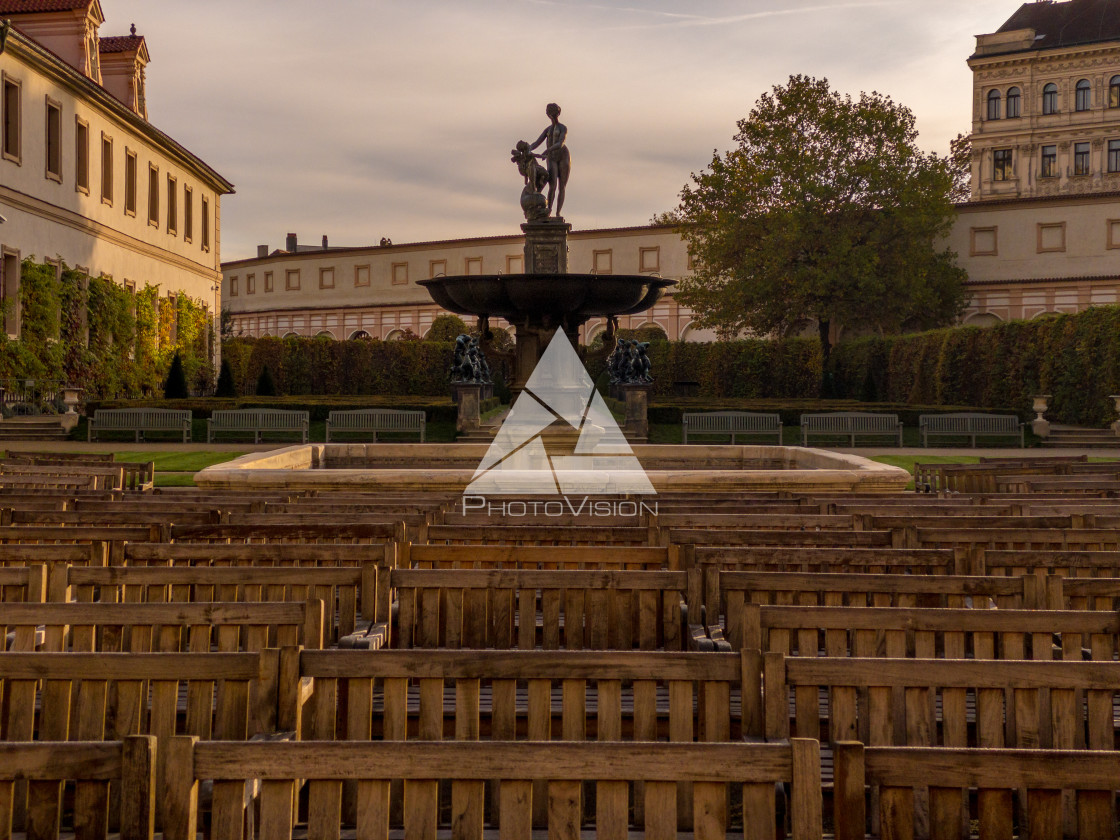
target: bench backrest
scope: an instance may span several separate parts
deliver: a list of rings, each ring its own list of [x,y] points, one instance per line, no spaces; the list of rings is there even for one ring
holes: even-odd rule
[[[94,413],[94,421],[97,426],[119,426],[129,429],[141,427],[155,429],[180,429],[191,423],[193,413],[189,410],[142,408],[130,409],[96,409]]]
[[[1020,425],[1019,417],[1012,415],[1003,415],[976,413],[956,413],[936,415],[920,415],[919,426],[930,432],[951,432],[970,433],[1001,432],[1018,433]]]
[[[775,413],[754,413],[730,411],[724,412],[684,413],[681,421],[689,432],[777,432],[781,425],[780,415]]]
[[[265,430],[280,429],[304,429],[309,423],[309,412],[298,410],[264,409],[226,409],[213,411],[211,417],[211,427],[216,428],[222,427],[239,429],[254,428]]]
[[[1120,690],[1120,662],[947,660],[943,659],[866,659],[815,657],[785,657],[781,654],[767,654],[764,659],[764,684],[767,737],[788,737],[792,729],[798,737],[812,737],[831,742],[858,739],[869,745],[977,747],[1018,747],[1114,749],[1112,712],[1114,695]],[[970,727],[967,705],[969,696],[974,700],[975,716]],[[790,720],[791,701],[795,711],[792,728]],[[934,710],[940,705],[940,728]],[[821,704],[822,691],[828,703]]]
[[[453,570],[395,570],[391,574],[391,584],[398,592],[398,630],[391,643],[396,647],[427,647],[520,649],[619,650],[683,650],[685,641],[681,627],[681,605],[687,594],[687,575],[683,572],[609,571]],[[538,620],[541,625],[539,640],[537,633]]]
[[[567,527],[527,525],[430,525],[427,532],[428,542],[432,544],[463,545],[475,544],[514,545],[650,545],[650,530],[644,527],[632,526],[601,527],[597,526],[571,526]]]
[[[333,410],[329,412],[327,422],[334,429],[343,430],[350,429],[388,431],[418,431],[425,425],[426,415],[424,411],[379,409],[358,409],[342,411]]]
[[[1060,658],[1081,660],[1084,647],[1095,661],[1112,660],[1120,633],[1120,615],[1110,612],[1038,610],[825,607],[746,604],[744,611],[744,648],[804,656],[826,656],[951,658],[1052,660],[1058,647]]]
[[[338,835],[344,780],[357,780],[357,836],[388,837],[391,785],[403,782],[403,819],[405,836],[428,836],[441,828],[450,829],[451,813],[441,807],[440,782],[451,788],[456,830],[464,836],[481,836],[485,826],[487,781],[496,785],[500,816],[491,823],[505,837],[529,837],[533,827],[533,782],[546,783],[548,828],[558,836],[573,836],[582,824],[582,787],[596,783],[597,810],[593,826],[601,836],[626,836],[630,827],[629,804],[632,787],[640,803],[646,837],[676,836],[678,829],[677,782],[693,783],[680,786],[697,820],[697,837],[719,836],[728,822],[729,791],[742,792],[743,821],[773,836],[778,830],[775,809],[775,785],[791,784],[792,840],[819,840],[822,828],[819,745],[813,740],[778,744],[645,744],[513,742],[414,742],[234,744],[183,739],[173,746],[174,785],[167,792],[175,813],[187,815],[180,825],[165,828],[167,840],[195,838],[199,781],[213,780],[214,817],[210,834],[216,840],[242,837],[246,780],[266,779],[260,791],[261,837],[288,836],[293,822],[294,795],[301,780],[308,779],[308,814],[325,837]]]
[[[869,432],[881,431],[887,433],[896,433],[898,425],[898,417],[894,414],[861,413],[856,412],[841,412],[821,414],[801,414],[801,426],[808,431]]]
[[[580,547],[560,546],[489,545],[483,546],[434,545],[410,543],[402,546],[401,567],[427,569],[532,569],[553,570],[598,569],[663,570],[679,568],[678,553],[675,547],[593,546]]]

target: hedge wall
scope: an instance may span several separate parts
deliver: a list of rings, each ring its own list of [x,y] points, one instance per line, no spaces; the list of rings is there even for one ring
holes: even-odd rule
[[[910,335],[866,339],[841,344],[833,348],[829,366],[836,396],[872,401],[940,405],[953,404],[1027,411],[1033,394],[1051,394],[1049,420],[1079,425],[1104,426],[1116,419],[1110,394],[1120,393],[1120,307],[1094,307],[1077,315],[1058,315],[1031,321],[1014,321],[989,327],[960,327]]]
[[[822,376],[820,344],[814,339],[794,339],[779,341],[749,340],[705,344],[677,341],[651,343],[648,349],[655,381],[652,394],[654,398],[669,396],[682,389],[694,391],[699,396],[716,399],[727,398],[808,398],[817,396]],[[588,359],[587,368],[598,384],[605,370],[606,358],[600,355]]]
[[[214,372],[208,358],[212,335],[211,317],[203,304],[179,292],[175,308],[168,298],[159,298],[159,286],[148,286],[136,293],[106,278],[92,278],[63,264],[60,271],[56,266],[27,259],[21,263],[20,291],[21,327],[19,340],[8,340],[5,330],[0,330],[0,378],[60,380],[83,388],[90,399],[134,397],[146,392],[158,392],[175,352],[180,353],[191,390],[202,393],[213,387]],[[177,336],[172,342],[172,332],[177,322]]]
[[[262,338],[232,338],[223,343],[223,359],[228,361],[239,394],[246,395],[254,393],[257,380],[264,365],[268,366],[279,392],[286,395],[338,394],[343,395],[440,395],[449,393],[449,372],[454,346],[448,342],[357,340],[336,341],[328,338],[266,337]]]

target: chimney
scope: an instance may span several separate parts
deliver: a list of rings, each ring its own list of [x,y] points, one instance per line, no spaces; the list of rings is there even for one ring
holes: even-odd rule
[[[258,246],[257,251],[257,256],[259,259],[268,257],[269,251],[267,244],[263,244]]]
[[[285,249],[291,253],[295,253],[298,249],[298,239],[296,233],[288,233],[286,237],[286,244]]]
[[[322,240],[322,247],[324,250],[328,249],[328,237],[327,235],[323,235]]]

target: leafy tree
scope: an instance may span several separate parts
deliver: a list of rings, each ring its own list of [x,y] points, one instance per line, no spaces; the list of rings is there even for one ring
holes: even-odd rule
[[[465,322],[457,316],[452,314],[441,314],[434,319],[431,327],[425,336],[425,340],[432,341],[438,341],[453,342],[459,335],[468,334],[469,330]]]
[[[185,399],[189,397],[189,392],[181,356],[177,351],[171,364],[164,386],[164,399]]]
[[[971,182],[972,134],[958,134],[950,144],[950,159],[952,163],[954,175],[954,186],[952,194],[953,200],[957,202],[968,202],[971,197]]]
[[[215,396],[220,397],[234,397],[238,396],[231,367],[227,359],[223,359],[221,366],[216,388]]]
[[[268,365],[265,365],[261,370],[256,385],[255,394],[258,396],[277,396],[277,389]]]
[[[831,90],[827,80],[792,75],[788,83],[762,96],[748,117],[738,122],[737,147],[721,155],[716,151],[710,166],[683,188],[675,218],[694,259],[695,273],[681,282],[676,298],[697,312],[699,323],[729,337],[745,331],[784,336],[797,333],[816,320],[825,359],[830,349],[830,324],[869,325],[882,331],[930,327],[953,320],[964,309],[964,274],[942,242],[952,224],[954,171],[949,159],[919,151],[914,116],[908,109],[877,93],[862,93],[858,100]]]

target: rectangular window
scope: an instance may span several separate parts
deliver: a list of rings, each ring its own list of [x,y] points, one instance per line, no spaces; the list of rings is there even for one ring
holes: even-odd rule
[[[5,304],[4,319],[4,325],[5,331],[9,338],[18,339],[20,335],[21,324],[20,289],[21,270],[19,253],[5,251],[0,254],[0,293]]]
[[[3,122],[2,131],[2,157],[18,164],[21,160],[21,83],[3,74],[2,111]]]
[[[319,275],[319,289],[333,289],[335,285],[334,268],[332,267],[320,268]]]
[[[608,274],[612,273],[613,259],[613,254],[612,250],[595,250],[593,253],[593,273],[598,274]]]
[[[286,271],[286,291],[299,290],[301,281],[299,269]]]
[[[239,278],[236,276],[231,276],[229,280],[229,296],[231,297],[239,295]]]
[[[998,227],[975,227],[970,229],[970,256],[998,256]]]
[[[1074,176],[1084,176],[1090,174],[1090,143],[1076,143],[1074,149]]]
[[[391,268],[392,285],[404,285],[408,283],[408,263],[392,263]]]
[[[1009,149],[998,149],[993,152],[993,181],[1005,181],[1010,180],[1013,176],[1013,150]]]
[[[62,183],[62,112],[60,103],[55,102],[47,97],[46,104],[46,124],[45,128],[46,152],[46,178]]]
[[[203,251],[210,251],[210,245],[209,208],[209,200],[204,196],[201,201],[201,236],[202,238],[201,247]]]
[[[75,158],[76,162],[75,179],[76,190],[89,195],[89,129],[87,123],[76,117],[75,146]]]
[[[1057,147],[1053,145],[1042,147],[1041,168],[1041,178],[1052,178],[1058,176],[1057,161]]]
[[[193,241],[193,191],[190,187],[184,186],[183,203],[183,229],[184,241],[189,243]]]
[[[126,215],[135,216],[137,211],[138,177],[138,167],[137,154],[126,148],[125,175],[125,196],[124,211]]]
[[[481,257],[476,257],[472,258],[466,258],[465,262],[466,274],[469,275],[481,275],[483,262]]]
[[[245,294],[255,294],[255,274],[250,273],[245,276]]]
[[[1066,251],[1066,223],[1038,223],[1036,227],[1037,245],[1036,249],[1037,253],[1058,253]]]
[[[447,260],[431,260],[429,264],[429,276],[433,278],[447,275]]]
[[[159,227],[160,202],[159,197],[159,169],[153,164],[149,164],[148,225]]]
[[[273,291],[274,283],[274,277],[273,272],[264,272],[264,292],[269,293]]]
[[[101,198],[102,202],[111,206],[113,202],[113,140],[102,133],[101,187]]]
[[[175,235],[178,229],[177,180],[168,174],[167,179],[167,230],[169,234]]]
[[[1110,140],[1108,150],[1108,172],[1113,173],[1120,172],[1120,140]]]
[[[505,259],[506,271],[507,274],[518,274],[523,273],[523,255],[507,255]]]
[[[639,248],[639,272],[656,272],[660,271],[660,251],[659,247],[647,247],[643,248]]]
[[[366,287],[370,286],[370,280],[371,274],[369,265],[361,265],[355,267],[354,284],[355,287]]]

